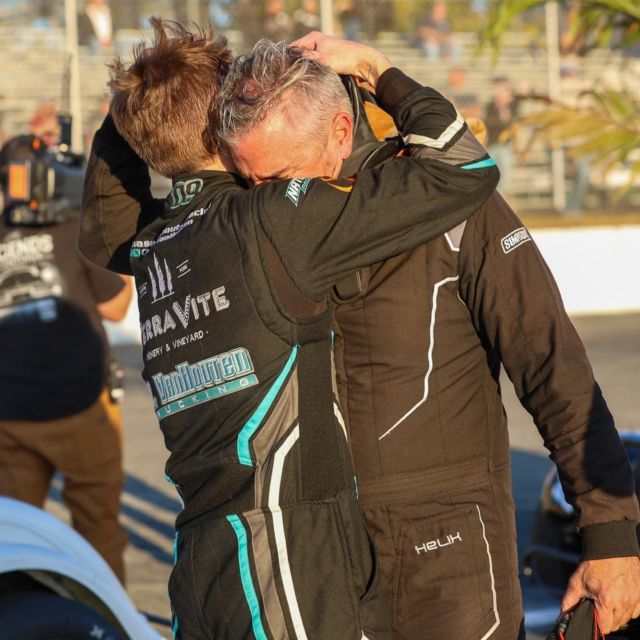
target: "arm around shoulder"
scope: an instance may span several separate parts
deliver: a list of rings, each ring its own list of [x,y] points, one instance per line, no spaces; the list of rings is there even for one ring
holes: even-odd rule
[[[94,138],[86,172],[82,203],[81,222],[78,247],[82,255],[95,264],[121,273],[130,274],[129,249],[137,231],[159,214],[163,202],[152,197],[149,170],[118,132],[112,119],[108,114]]]

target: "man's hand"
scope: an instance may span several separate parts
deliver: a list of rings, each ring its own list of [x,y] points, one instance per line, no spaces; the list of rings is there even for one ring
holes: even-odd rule
[[[301,48],[305,50],[305,55],[309,56],[330,67],[339,74],[346,74],[353,75],[368,83],[375,89],[378,79],[391,65],[386,56],[377,50],[369,46],[342,39],[317,32],[312,32],[290,44],[292,46]]]
[[[571,578],[561,604],[561,612],[565,613],[574,607],[584,597],[593,599],[598,615],[600,627],[604,634],[610,633],[626,623],[630,619],[640,616],[640,560],[636,556],[583,561],[578,567]]]

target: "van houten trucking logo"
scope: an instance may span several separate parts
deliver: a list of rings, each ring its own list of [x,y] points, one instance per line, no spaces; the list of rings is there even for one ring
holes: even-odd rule
[[[244,389],[257,384],[258,379],[254,372],[254,368],[249,352],[244,348],[240,347],[224,353],[213,356],[191,364],[186,361],[175,366],[174,371],[167,374],[159,372],[151,377],[159,400],[156,415],[160,421],[169,415]]]

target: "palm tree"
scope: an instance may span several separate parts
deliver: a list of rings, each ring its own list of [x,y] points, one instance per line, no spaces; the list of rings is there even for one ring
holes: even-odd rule
[[[528,117],[524,120],[547,140],[566,143],[568,149],[575,155],[591,155],[593,163],[606,170],[620,163],[630,166],[629,185],[640,172],[640,159],[637,155],[640,148],[640,99],[629,90],[598,87],[582,94],[577,104],[571,105],[557,101],[548,101],[548,106],[537,114]],[[558,2],[561,7],[566,8],[569,25],[563,47],[580,56],[597,47],[621,49],[640,45],[640,3],[636,0],[584,0],[580,2]],[[511,26],[515,19],[530,10],[545,5],[545,0],[501,0],[494,3],[481,38],[483,44],[489,44],[498,54],[502,36]]]
[[[565,0],[557,3],[569,9],[570,25],[570,36],[578,50],[583,54],[596,46],[621,47],[630,46],[640,41],[640,4],[635,0],[595,0],[569,1]],[[492,4],[488,22],[483,33],[483,39],[497,48],[503,35],[510,27],[515,19],[531,9],[545,5],[547,0],[498,0]]]

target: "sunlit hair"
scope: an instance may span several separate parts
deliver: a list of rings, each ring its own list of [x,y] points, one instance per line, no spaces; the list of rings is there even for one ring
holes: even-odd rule
[[[153,40],[150,46],[142,42],[134,48],[132,63],[126,65],[119,57],[110,65],[111,111],[116,127],[135,151],[149,167],[162,175],[170,177],[199,170],[210,163],[219,148],[210,128],[211,105],[233,58],[224,37],[214,38],[212,30],[195,27],[192,31],[177,23],[154,18],[152,22]]]
[[[269,115],[278,112],[284,113],[296,135],[307,135],[322,143],[337,112],[345,112],[354,117],[350,100],[338,75],[328,67],[304,55],[301,49],[290,47],[284,42],[275,43],[264,38],[258,42],[248,54],[238,57],[231,66],[222,88],[215,101],[218,110],[216,137],[225,144],[234,146]]]

